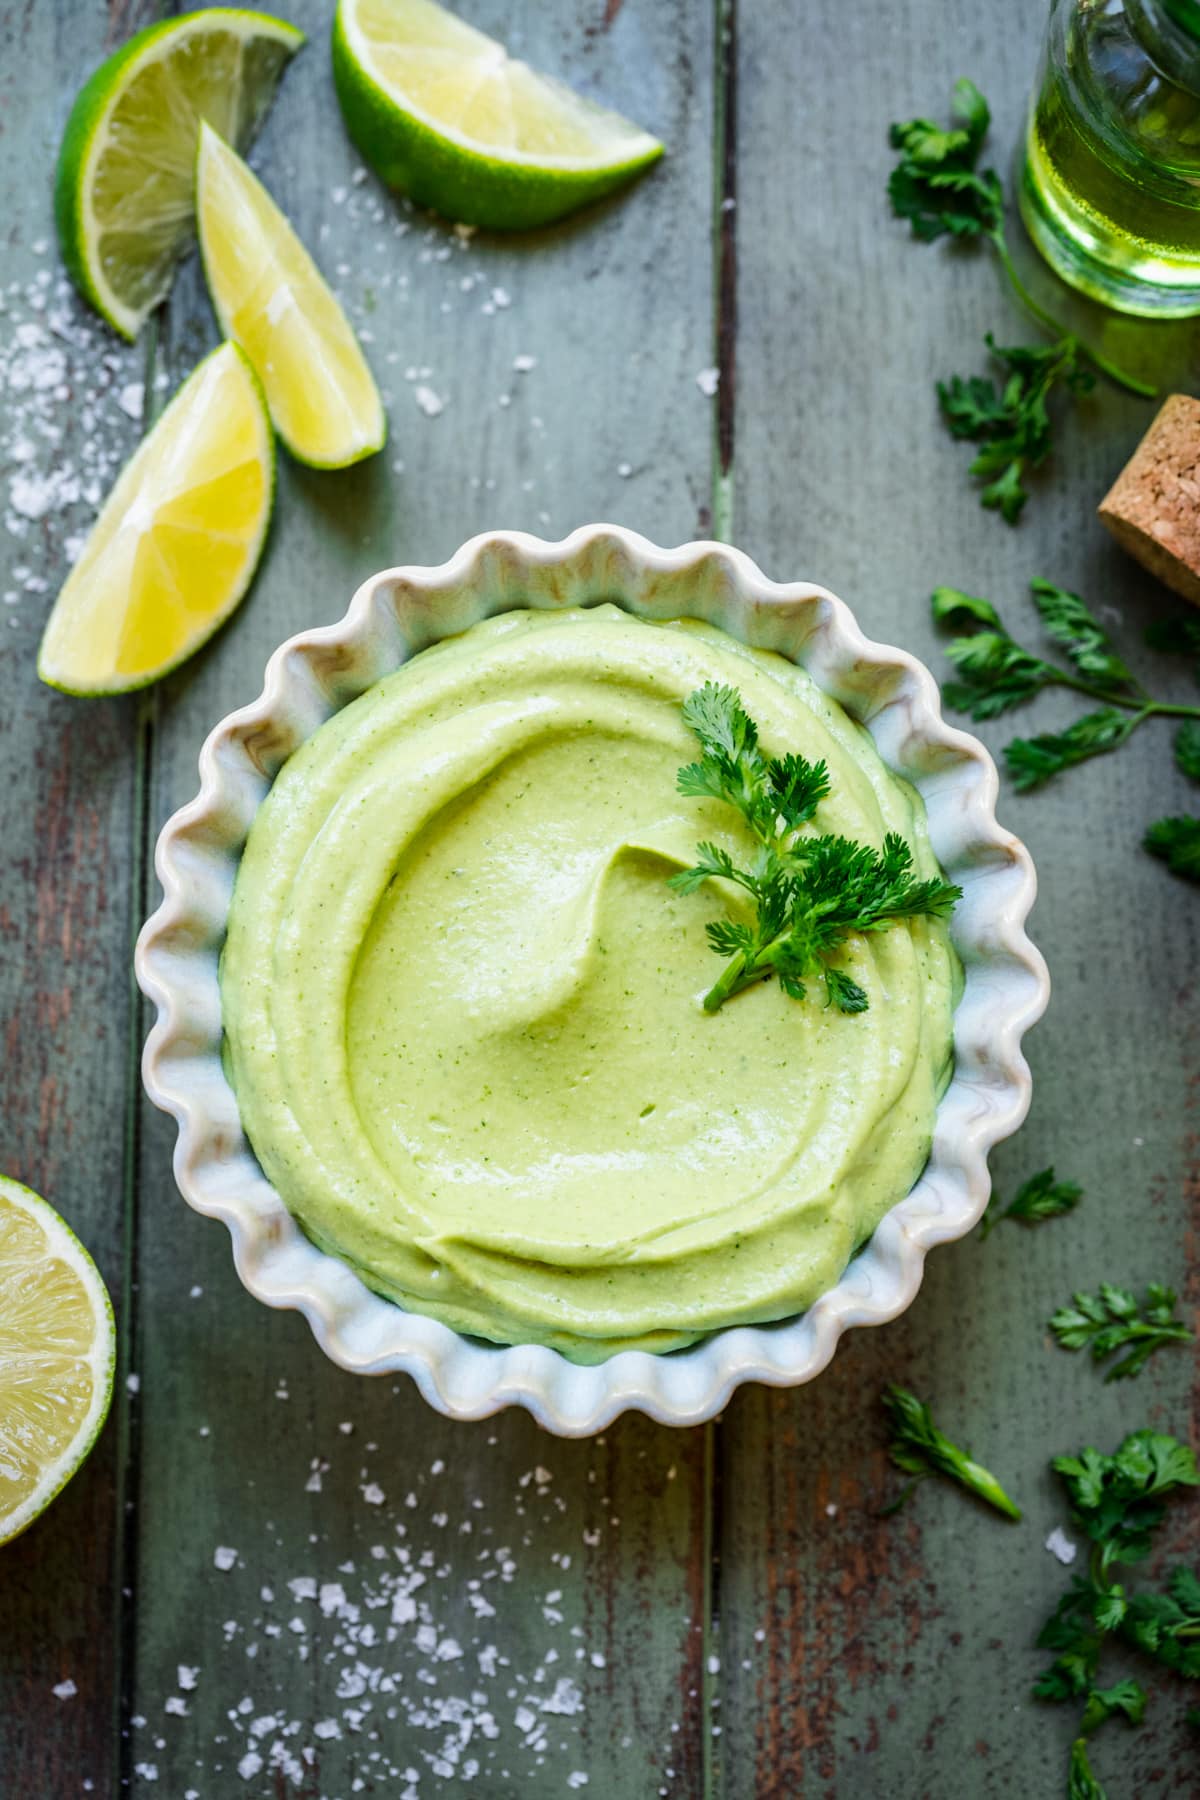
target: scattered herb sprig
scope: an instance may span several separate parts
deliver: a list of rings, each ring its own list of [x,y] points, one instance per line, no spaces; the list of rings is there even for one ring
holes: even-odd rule
[[[985,1240],[998,1223],[1007,1219],[1030,1227],[1072,1212],[1083,1197],[1082,1187],[1073,1181],[1056,1181],[1054,1168],[1050,1167],[1033,1175],[1024,1182],[1007,1206],[1002,1205],[998,1195],[993,1193],[981,1223],[980,1234]]]
[[[954,376],[936,385],[940,409],[951,436],[981,445],[967,472],[984,483],[979,496],[983,508],[999,511],[1007,524],[1016,524],[1029,497],[1025,476],[1042,465],[1051,451],[1053,427],[1048,402],[1055,388],[1061,386],[1073,394],[1084,394],[1095,386],[1095,377],[1078,342],[1069,336],[1046,346],[999,346],[989,332],[984,342],[1005,373],[1000,387],[988,376]]]
[[[1022,1514],[995,1476],[944,1434],[934,1423],[929,1407],[909,1391],[894,1384],[885,1389],[881,1398],[892,1424],[893,1432],[889,1452],[894,1465],[914,1480],[889,1510],[896,1510],[908,1496],[917,1481],[938,1473],[959,1483],[1012,1521],[1020,1521]]]
[[[1164,1518],[1166,1497],[1182,1488],[1200,1486],[1200,1476],[1192,1450],[1169,1436],[1142,1429],[1127,1436],[1114,1455],[1106,1456],[1089,1447],[1076,1456],[1057,1457],[1051,1465],[1065,1486],[1073,1524],[1091,1543],[1086,1574],[1076,1576],[1038,1637],[1038,1646],[1056,1653],[1034,1685],[1035,1697],[1050,1702],[1082,1701],[1079,1733],[1072,1747],[1067,1786],[1068,1800],[1104,1800],[1104,1791],[1089,1765],[1088,1739],[1111,1717],[1139,1725],[1148,1697],[1138,1682],[1128,1679],[1106,1688],[1098,1684],[1099,1666],[1107,1639],[1116,1637],[1187,1678],[1200,1679],[1200,1579],[1184,1566],[1171,1571],[1165,1591],[1130,1591],[1112,1576],[1117,1566],[1143,1561],[1150,1552],[1152,1535]]]
[[[947,234],[961,240],[984,240],[992,245],[1015,295],[1022,307],[1060,342],[1077,342],[1034,298],[1019,276],[1007,243],[1004,220],[1004,192],[994,169],[979,170],[978,162],[991,120],[989,104],[974,83],[963,77],[955,84],[951,99],[952,127],[947,130],[924,118],[891,124],[889,137],[900,158],[889,179],[888,193],[895,215],[908,220],[914,236],[928,244]],[[1115,382],[1144,397],[1154,397],[1156,390],[1096,351],[1077,344],[1078,354]]]
[[[1137,1377],[1155,1352],[1171,1343],[1191,1341],[1193,1333],[1175,1314],[1176,1292],[1160,1283],[1149,1283],[1140,1307],[1134,1292],[1104,1282],[1095,1294],[1075,1292],[1071,1304],[1059,1308],[1048,1322],[1060,1346],[1069,1351],[1089,1350],[1094,1362],[1102,1362],[1119,1351],[1124,1352],[1105,1372],[1105,1382]]]
[[[1047,635],[1065,651],[1067,666],[1041,657],[1013,640],[991,601],[943,586],[930,596],[935,623],[959,632],[945,647],[958,678],[943,685],[945,703],[981,721],[997,717],[1051,687],[1067,688],[1102,703],[1060,731],[1011,740],[1002,754],[1017,790],[1030,791],[1078,763],[1119,748],[1145,723],[1155,717],[1181,720],[1175,739],[1175,760],[1182,773],[1200,782],[1200,706],[1156,701],[1117,653],[1100,623],[1080,597],[1038,577],[1030,586]],[[1143,841],[1148,851],[1166,860],[1173,873],[1200,882],[1200,819],[1185,815],[1161,819],[1148,828]],[[1147,632],[1151,647],[1200,655],[1200,630],[1187,620],[1176,630]]]
[[[938,877],[918,879],[909,846],[900,835],[888,833],[881,852],[842,837],[809,831],[819,804],[831,791],[827,767],[795,753],[768,760],[760,750],[758,731],[734,689],[709,683],[689,696],[683,707],[684,721],[701,745],[701,759],[679,770],[678,791],[685,796],[720,800],[739,813],[757,848],[746,865],[715,843],[700,843],[697,864],[670,877],[672,888],[690,894],[708,880],[720,879],[744,890],[754,905],[751,919],[720,919],[706,926],[710,947],[728,963],[704,1000],[705,1009],[712,1013],[739,990],[775,975],[789,997],[804,999],[811,979],[823,978],[828,1003],[844,1013],[861,1013],[870,1005],[864,988],[831,962],[850,934],[875,932],[902,918],[948,915],[962,890]]]
[[[983,482],[981,503],[1015,525],[1028,497],[1023,477],[1044,462],[1052,446],[1052,424],[1048,401],[1058,387],[1078,395],[1093,388],[1096,370],[1141,396],[1153,397],[1155,389],[1083,344],[1037,303],[1019,276],[1005,237],[1003,188],[994,170],[977,167],[990,122],[989,105],[973,83],[964,78],[953,88],[950,130],[921,118],[891,125],[890,142],[901,153],[887,187],[894,214],[909,221],[914,236],[927,243],[944,236],[991,243],[1019,303],[1054,337],[1045,346],[999,346],[990,332],[984,341],[1005,372],[999,387],[990,376],[953,376],[936,387],[943,416],[953,436],[981,445],[969,471]]]

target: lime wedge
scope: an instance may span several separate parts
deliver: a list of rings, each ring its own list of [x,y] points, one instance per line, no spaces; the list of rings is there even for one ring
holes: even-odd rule
[[[241,346],[260,378],[276,430],[297,460],[321,468],[344,467],[380,450],[386,438],[386,424],[378,391],[350,323],[287,220],[239,156],[206,123],[201,126],[196,205],[202,259],[214,307],[224,334]]]
[[[254,370],[237,346],[226,343],[205,359],[189,377],[122,472],[54,606],[41,645],[37,672],[46,683],[69,693],[89,695],[127,691],[157,679],[194,652],[230,615],[248,588],[260,556],[269,523],[274,487],[274,447],[266,404]]]
[[[503,46],[429,0],[339,0],[333,28],[333,75],[349,136],[383,180],[450,218],[501,229],[521,229],[544,224],[621,187],[662,155],[662,143],[618,114],[602,108],[508,55]]]
[[[92,1259],[58,1214],[43,1199],[9,1178],[0,1177],[0,1545],[15,1537],[42,1512],[86,1459],[106,1418],[111,1400],[115,1359],[115,1332],[111,1301]]]
[[[286,23],[247,10],[212,8],[146,28],[97,69],[76,98],[64,135],[56,174],[55,211],[64,260],[79,290],[121,334],[131,339],[169,289],[176,261],[192,242],[194,173],[199,121],[206,118],[229,142],[246,149],[264,119],[284,67],[305,37]]]

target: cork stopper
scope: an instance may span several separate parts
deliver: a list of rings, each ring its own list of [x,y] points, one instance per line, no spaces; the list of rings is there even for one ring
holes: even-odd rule
[[[1168,398],[1098,509],[1100,519],[1121,545],[1163,583],[1200,606],[1200,399],[1174,394]]]

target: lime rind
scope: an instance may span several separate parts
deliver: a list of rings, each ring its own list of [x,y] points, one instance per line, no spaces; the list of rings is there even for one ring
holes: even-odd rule
[[[143,296],[137,306],[126,304],[105,277],[96,245],[97,228],[91,196],[101,155],[108,142],[111,116],[137,79],[156,63],[163,63],[189,39],[206,32],[225,32],[241,40],[243,48],[256,38],[271,40],[285,53],[247,114],[240,144],[245,148],[260,124],[285,65],[306,40],[304,33],[286,22],[243,9],[217,7],[150,25],[139,32],[95,70],[76,97],[63,136],[55,177],[54,212],[64,263],[77,288],[116,331],[132,341],[148,314],[169,289],[174,263],[191,242],[190,208],[186,204],[168,217],[169,256],[155,290]],[[136,240],[137,221],[128,234]],[[190,167],[190,147],[185,159]]]
[[[277,477],[274,435],[263,387],[249,359],[236,343],[224,342],[206,356],[186,378],[120,474],[92,530],[95,535],[106,523],[110,511],[127,510],[136,500],[145,470],[174,426],[205,371],[223,354],[236,358],[255,400],[259,425],[258,459],[267,477],[257,532],[249,539],[243,568],[222,602],[175,655],[135,677],[95,681],[81,680],[58,651],[58,635],[68,642],[75,601],[71,585],[86,562],[91,542],[89,537],[50,614],[39,650],[37,673],[44,684],[72,697],[89,698],[138,691],[165,677],[200,650],[230,618],[252,585],[265,551],[273,511]]]
[[[47,1255],[65,1263],[78,1277],[90,1301],[96,1329],[88,1358],[93,1380],[92,1398],[87,1413],[69,1442],[44,1472],[33,1492],[13,1511],[0,1517],[0,1546],[6,1545],[28,1528],[48,1507],[85,1462],[99,1436],[111,1408],[116,1362],[116,1328],[111,1298],[92,1257],[65,1221],[41,1196],[11,1178],[0,1176],[0,1196],[36,1220],[47,1238]]]
[[[222,333],[239,347],[255,369],[276,431],[294,459],[317,470],[345,468],[381,451],[387,439],[387,422],[379,392],[354,329],[291,223],[265,187],[216,130],[205,122],[201,127],[196,160],[196,206],[200,254],[210,298]],[[260,237],[273,236],[292,266],[292,280],[285,283],[288,302],[296,305],[298,285],[309,290],[311,305],[304,307],[306,332],[313,350],[303,369],[288,369],[278,353],[257,358],[235,321],[238,300],[221,274],[207,223],[210,209],[205,200],[206,181],[223,178],[240,202],[258,214],[253,222]],[[340,407],[350,428],[336,449],[305,441],[299,426],[289,422],[290,382],[307,382],[306,405],[320,413],[311,393],[315,381],[337,359],[345,363],[348,381],[340,386],[332,377],[325,383],[329,399],[324,422]],[[361,405],[356,411],[347,388],[357,386]],[[262,310],[269,316],[275,294]],[[324,331],[315,314],[325,312]]]
[[[338,0],[332,31],[333,79],[349,137],[384,183],[449,218],[499,230],[525,230],[548,224],[625,186],[664,155],[663,143],[627,120],[508,59],[500,45],[454,19],[463,35],[465,61],[471,40],[476,40],[549,102],[606,126],[611,152],[594,158],[536,154],[490,147],[425,114],[400,92],[392,89],[373,65],[372,52],[355,18],[358,0]]]

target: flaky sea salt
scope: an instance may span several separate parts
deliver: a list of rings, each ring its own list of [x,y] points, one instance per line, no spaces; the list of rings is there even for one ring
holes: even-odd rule
[[[217,1546],[214,1551],[213,1558],[213,1565],[220,1571],[227,1572],[235,1567],[237,1560],[237,1550],[227,1546]]]
[[[709,399],[715,396],[719,385],[720,375],[719,369],[715,367],[707,367],[699,371],[695,378],[697,386],[702,394]]]
[[[431,418],[439,416],[444,410],[445,402],[431,387],[422,384],[417,386],[414,391],[414,398],[419,408],[424,415]]]
[[[52,1687],[52,1692],[57,1699],[64,1700],[74,1697],[79,1692],[73,1679],[67,1678]]]
[[[1075,1561],[1077,1554],[1077,1545],[1067,1537],[1061,1527],[1055,1527],[1045,1539],[1045,1548],[1062,1564],[1067,1567]]]

